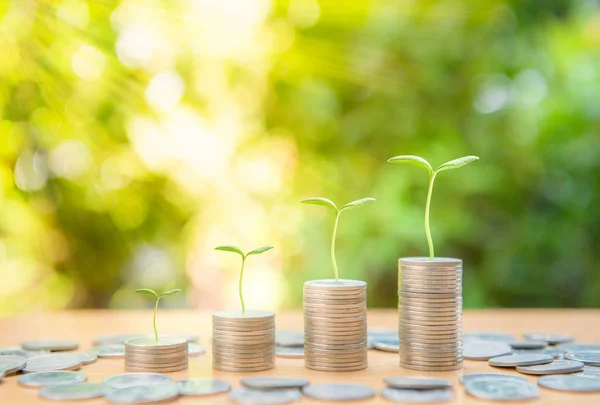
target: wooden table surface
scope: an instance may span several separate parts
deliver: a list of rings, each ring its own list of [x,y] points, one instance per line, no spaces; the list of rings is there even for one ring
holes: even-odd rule
[[[0,319],[0,347],[18,346],[20,341],[30,339],[70,339],[80,342],[80,350],[89,350],[93,338],[107,334],[152,332],[152,313],[148,311],[133,311],[81,310],[28,315],[7,319]],[[464,331],[501,331],[519,335],[527,331],[532,331],[573,334],[580,342],[600,342],[600,310],[540,310],[536,309],[514,310],[476,310],[464,311]],[[454,384],[455,398],[452,404],[478,404],[491,402],[476,399],[467,395],[457,381],[458,375],[483,371],[517,373],[513,370],[499,370],[488,366],[487,362],[465,361],[463,371],[431,373],[417,372],[399,368],[398,354],[369,350],[369,368],[363,371],[342,373],[319,372],[305,369],[303,359],[291,359],[277,358],[275,368],[265,372],[252,373],[253,376],[274,376],[305,377],[313,383],[330,382],[352,382],[365,384],[379,390],[385,386],[381,378],[391,376],[433,376],[451,379]],[[160,333],[193,333],[201,335],[201,343],[207,346],[207,355],[190,358],[189,370],[170,374],[174,379],[197,378],[216,378],[229,381],[236,388],[244,374],[212,370],[210,350],[211,318],[209,313],[190,311],[162,311],[159,315],[158,324]],[[48,404],[53,402],[38,398],[36,389],[25,388],[16,384],[17,377],[6,377],[0,385],[0,405]],[[545,405],[563,404],[590,405],[600,405],[600,393],[567,393],[540,388],[542,398],[526,403]],[[91,382],[100,382],[104,377],[125,372],[122,359],[99,359],[96,363],[81,368]],[[370,328],[396,329],[397,317],[395,310],[373,310],[369,312],[368,324]],[[277,314],[276,319],[278,329],[302,330],[302,313],[298,312]],[[208,397],[181,397],[175,402],[181,404],[233,404],[225,394]],[[380,396],[369,400],[352,402],[372,405],[393,403]],[[100,398],[85,401],[85,405],[108,404],[107,400]],[[307,404],[316,404],[320,402],[303,397],[300,402]],[[530,381],[535,382],[537,377],[527,376]]]

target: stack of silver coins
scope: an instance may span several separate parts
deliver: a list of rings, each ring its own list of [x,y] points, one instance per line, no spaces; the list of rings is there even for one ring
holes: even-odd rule
[[[125,366],[126,370],[134,372],[149,372],[162,373],[180,371],[188,368],[188,341],[183,338],[172,338],[162,337],[157,340],[153,337],[146,337],[142,338],[133,338],[125,342]]]
[[[304,282],[304,319],[305,339],[304,350],[305,366],[310,369],[324,371],[348,371],[359,370],[367,368],[367,327],[366,282],[351,280],[316,280]]]
[[[213,338],[212,342],[213,368],[224,371],[245,372],[261,371],[273,368],[275,364],[275,316],[271,311],[249,310],[244,313],[240,311],[220,311],[213,314]]]
[[[399,258],[399,319],[400,365],[405,368],[424,371],[448,371],[462,368],[462,260],[450,258],[417,258]]]

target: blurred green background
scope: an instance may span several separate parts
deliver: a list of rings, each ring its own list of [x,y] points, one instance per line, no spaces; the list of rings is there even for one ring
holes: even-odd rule
[[[377,202],[343,215],[338,229],[337,258],[342,277],[368,280],[370,307],[395,307],[398,257],[428,254],[422,221],[428,176],[422,168],[386,164],[388,157],[404,154],[422,155],[435,166],[463,155],[480,155],[481,161],[437,177],[432,206],[432,229],[437,255],[464,259],[464,307],[600,306],[600,266],[595,256],[599,249],[600,206],[596,200],[600,183],[600,2],[589,0],[559,1],[360,0],[345,2],[330,0],[215,0],[33,1],[7,0],[0,5],[0,316],[31,310],[98,307],[135,308],[153,304],[132,291],[136,288],[183,288],[185,292],[166,301],[167,306],[211,309],[237,306],[238,257],[212,250],[218,244],[237,244],[246,250],[270,243],[277,249],[249,260],[246,270],[246,302],[250,307],[301,308],[302,281],[330,277],[329,240],[334,217],[326,208],[298,204],[304,197],[325,196],[341,204],[363,197],[375,197]]]

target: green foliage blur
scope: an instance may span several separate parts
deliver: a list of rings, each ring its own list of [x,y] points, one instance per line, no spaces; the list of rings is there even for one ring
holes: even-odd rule
[[[284,308],[300,308],[303,280],[332,277],[328,246],[333,220],[324,211],[298,203],[305,197],[326,196],[342,204],[368,195],[378,200],[342,220],[338,232],[337,259],[341,277],[364,279],[369,283],[369,307],[396,307],[397,258],[428,255],[423,222],[428,178],[421,168],[387,164],[388,157],[405,154],[423,156],[435,166],[460,156],[477,155],[482,159],[460,170],[440,174],[433,193],[432,230],[437,255],[464,259],[464,307],[600,307],[600,266],[595,256],[600,247],[600,205],[595,201],[600,185],[600,4],[596,1],[365,0],[346,2],[330,0],[258,0],[243,2],[220,0],[26,1],[1,1],[0,5],[0,316],[36,309],[147,307],[132,291],[137,288],[184,289],[169,305],[217,308],[235,302],[233,259],[217,257],[212,249],[221,243],[247,247],[273,244],[275,253],[247,271],[251,299]]]

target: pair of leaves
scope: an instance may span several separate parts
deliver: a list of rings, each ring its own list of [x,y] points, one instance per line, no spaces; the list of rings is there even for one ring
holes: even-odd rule
[[[329,199],[321,197],[313,197],[315,198],[310,198],[302,200],[301,203],[319,205],[331,208],[338,213],[339,213],[347,209],[356,208],[366,204],[372,201],[377,201],[373,198],[365,198],[350,202],[350,203],[345,204],[340,210],[335,203]]]
[[[401,155],[403,156],[398,156],[388,159],[388,162],[393,163],[402,163],[415,165],[424,167],[432,174],[442,171],[456,169],[466,165],[480,158],[476,156],[469,156],[463,157],[449,161],[441,165],[434,171],[432,167],[428,161],[420,157],[411,155]]]
[[[242,258],[245,258],[252,255],[256,255],[261,254],[265,252],[274,248],[273,246],[268,246],[270,245],[260,247],[252,250],[245,254],[243,252],[241,249],[235,246],[231,245],[222,245],[224,246],[219,246],[214,249],[216,250],[223,251],[232,252],[236,253],[242,256]]]
[[[182,291],[181,289],[174,289],[163,292],[159,294],[154,291],[155,290],[149,289],[138,289],[134,292],[138,293],[150,295],[154,296],[156,299],[163,298],[161,297],[172,295],[178,293]]]

